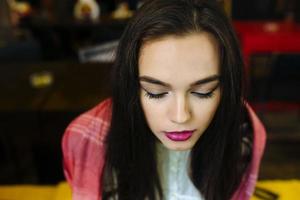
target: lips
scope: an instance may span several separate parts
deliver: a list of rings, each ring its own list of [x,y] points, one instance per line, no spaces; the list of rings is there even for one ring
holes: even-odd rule
[[[185,141],[189,139],[192,135],[195,130],[186,130],[184,131],[179,131],[169,132],[165,132],[165,134],[170,140],[175,141]]]

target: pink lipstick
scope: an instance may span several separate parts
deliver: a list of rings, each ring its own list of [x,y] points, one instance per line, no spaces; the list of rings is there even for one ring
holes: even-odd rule
[[[170,140],[175,141],[185,141],[189,139],[192,135],[195,130],[185,130],[183,131],[179,131],[169,132],[165,132],[166,135]]]

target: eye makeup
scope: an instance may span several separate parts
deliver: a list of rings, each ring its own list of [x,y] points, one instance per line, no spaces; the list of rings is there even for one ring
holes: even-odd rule
[[[163,97],[167,94],[168,94],[168,92],[161,90],[150,87],[148,88],[147,86],[146,88],[142,86],[141,85],[141,89],[145,92],[145,96],[149,98],[150,99],[159,99]]]
[[[210,76],[210,77],[203,79],[192,84],[191,85],[191,89],[188,91],[195,96],[201,99],[210,98],[212,97],[214,92],[219,86],[219,76]],[[145,77],[143,77],[140,81],[145,83],[140,83],[141,85],[141,89],[143,89],[145,93],[144,95],[150,99],[160,99],[166,96],[169,92],[167,91],[171,90],[171,88],[170,84],[165,83],[155,79],[145,79]],[[216,82],[216,84],[213,83]]]
[[[214,92],[219,86],[219,84],[217,84],[213,89],[208,92],[193,92],[195,91],[189,92],[192,94],[201,99],[211,98],[213,96]],[[156,93],[150,92],[144,88],[142,86],[142,88],[145,92],[145,96],[149,98],[150,99],[160,99],[167,95],[170,92],[166,92]]]
[[[155,94],[145,91],[145,96],[149,98],[150,99],[158,99],[162,98],[167,94],[169,94],[167,92],[158,94]]]
[[[191,92],[191,93],[200,98],[211,98],[213,95],[215,90],[219,87],[219,82],[213,89],[208,92]]]

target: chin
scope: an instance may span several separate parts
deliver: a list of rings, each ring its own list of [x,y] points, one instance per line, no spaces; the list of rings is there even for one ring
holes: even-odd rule
[[[193,145],[189,143],[183,142],[171,142],[173,143],[164,144],[166,148],[171,149],[169,150],[180,151],[184,151],[191,150],[193,147]]]

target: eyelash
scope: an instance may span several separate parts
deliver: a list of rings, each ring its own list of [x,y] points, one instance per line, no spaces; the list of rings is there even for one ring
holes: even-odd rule
[[[191,93],[202,99],[207,99],[212,97],[214,93],[214,89],[213,91],[211,91],[207,93],[201,93],[193,92]]]
[[[207,99],[212,97],[214,93],[214,89],[213,91],[206,93],[204,93],[190,92],[199,98],[203,99]],[[146,92],[145,95],[147,97],[150,99],[160,99],[164,97],[167,93],[168,92],[157,94],[155,94],[145,91]]]
[[[154,94],[149,92],[145,91],[146,92],[145,95],[147,97],[150,99],[159,99],[165,96],[167,93]]]

